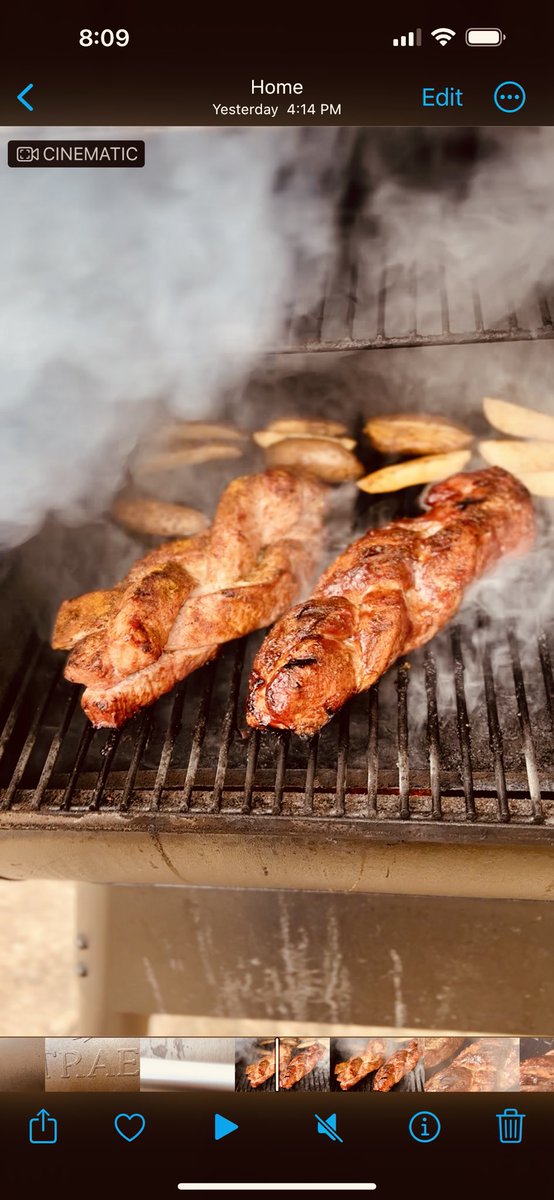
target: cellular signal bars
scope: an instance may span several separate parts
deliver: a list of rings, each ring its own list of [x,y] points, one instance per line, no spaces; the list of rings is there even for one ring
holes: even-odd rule
[[[415,32],[410,32],[406,35],[403,35],[398,38],[393,38],[392,41],[393,47],[408,47],[421,46],[422,42],[422,32],[419,27]]]

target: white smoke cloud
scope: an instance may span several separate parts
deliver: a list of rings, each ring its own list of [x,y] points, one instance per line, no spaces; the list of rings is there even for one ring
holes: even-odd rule
[[[146,137],[146,167],[141,170],[4,170],[0,201],[0,547],[17,544],[35,532],[50,512],[73,524],[101,512],[120,483],[127,456],[162,404],[184,417],[209,413],[221,389],[239,381],[277,335],[299,255],[317,275],[331,245],[335,184],[321,186],[322,169],[332,164],[337,132],[269,129],[159,131]],[[102,137],[105,130],[71,130],[65,136]],[[60,137],[60,130],[26,130],[29,137]],[[335,157],[335,181],[340,174],[340,157]],[[110,138],[128,133],[110,129]]]

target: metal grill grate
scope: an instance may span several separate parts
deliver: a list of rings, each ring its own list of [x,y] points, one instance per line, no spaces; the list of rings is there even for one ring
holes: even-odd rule
[[[275,1076],[271,1077],[254,1089],[251,1085],[245,1071],[237,1066],[235,1078],[235,1092],[275,1092]]]
[[[136,830],[225,829],[249,834],[309,830],[311,836],[342,836],[392,841],[543,842],[554,840],[553,680],[550,644],[545,632],[521,646],[513,628],[497,624],[446,629],[426,648],[401,661],[370,692],[356,698],[319,734],[309,740],[278,733],[246,732],[243,719],[248,672],[262,634],[227,646],[219,660],[190,678],[119,731],[93,730],[79,708],[79,689],[62,678],[63,657],[41,642],[29,647],[0,708],[0,827],[63,828],[76,817],[81,827],[97,831],[120,828],[123,818]]]
[[[330,1089],[328,1068],[317,1065],[311,1072],[296,1083],[289,1089],[284,1089],[283,1094],[302,1092],[329,1092]]]
[[[497,297],[485,280],[465,277],[457,266],[440,264],[433,268],[415,262],[406,267],[384,265],[376,271],[375,260],[380,251],[369,241],[365,247],[343,257],[336,270],[327,277],[318,306],[308,315],[289,310],[281,352],[316,352],[506,342],[550,339],[554,337],[554,291],[552,285],[539,285],[524,302],[512,303],[499,310]]]

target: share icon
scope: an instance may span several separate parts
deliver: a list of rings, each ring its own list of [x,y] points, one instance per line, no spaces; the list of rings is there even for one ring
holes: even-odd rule
[[[314,1114],[317,1122],[317,1132],[323,1134],[333,1141],[342,1143],[343,1139],[338,1134],[336,1130],[337,1118],[335,1113],[325,1120],[317,1114]]]

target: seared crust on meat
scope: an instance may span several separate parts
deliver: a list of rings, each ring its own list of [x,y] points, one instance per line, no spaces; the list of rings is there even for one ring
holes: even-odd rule
[[[520,1091],[543,1091],[554,1092],[554,1051],[548,1051],[545,1055],[523,1060],[520,1065]]]
[[[424,1041],[423,1060],[426,1071],[433,1070],[454,1057],[462,1047],[464,1041],[463,1037],[459,1038],[447,1036],[441,1036],[437,1037],[427,1037]]]
[[[311,1046],[305,1049],[293,1057],[284,1068],[280,1070],[279,1087],[284,1090],[289,1090],[298,1082],[312,1071],[325,1054],[325,1048],[320,1042],[316,1042]]]
[[[320,554],[325,489],[317,481],[275,468],[260,474],[236,479],[223,493],[210,531],[158,547],[133,566],[124,580],[111,591],[90,594],[62,604],[55,626],[56,646],[74,646],[66,667],[67,678],[87,685],[81,704],[94,725],[116,727],[173,687],[178,681],[214,657],[221,644],[272,622],[309,583]]]
[[[337,1063],[334,1071],[341,1090],[349,1090],[355,1086],[369,1074],[379,1069],[386,1060],[385,1043],[382,1039],[370,1039],[360,1055],[353,1056],[346,1061]]]
[[[178,561],[171,560],[154,567],[137,580],[133,580],[124,591],[118,610],[108,627],[109,657],[119,679],[155,662],[159,658],[166,643],[169,632],[184,601],[195,587],[195,580]]]
[[[273,1076],[276,1070],[276,1056],[274,1051],[252,1064],[247,1065],[245,1072],[252,1088],[256,1088],[261,1085]]]
[[[390,1091],[407,1074],[415,1068],[421,1056],[421,1050],[417,1039],[413,1039],[404,1047],[400,1048],[393,1053],[378,1070],[373,1081],[373,1091]]]
[[[58,611],[52,636],[51,643],[53,648],[69,650],[79,641],[91,633],[105,627],[115,612],[120,600],[120,588],[88,592],[76,598],[63,601]]]
[[[505,1038],[483,1038],[471,1043],[448,1065],[435,1073],[425,1086],[425,1090],[430,1092],[455,1091],[473,1092],[501,1090],[517,1085],[517,1043],[515,1039]]]
[[[311,735],[321,728],[349,697],[370,687],[399,656],[427,642],[458,610],[468,585],[505,555],[525,552],[533,543],[536,528],[529,491],[505,470],[494,468],[455,476],[432,487],[427,496],[428,513],[418,518],[401,520],[369,532],[352,545],[325,571],[309,600],[287,612],[267,635],[254,661],[247,704],[247,723],[255,728],[273,727]]]

